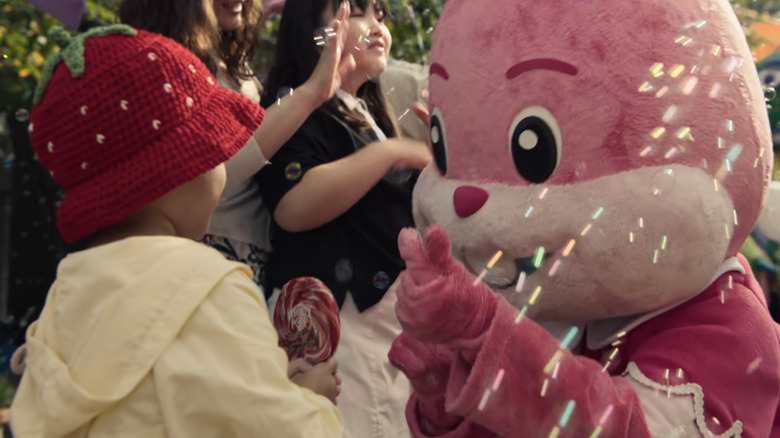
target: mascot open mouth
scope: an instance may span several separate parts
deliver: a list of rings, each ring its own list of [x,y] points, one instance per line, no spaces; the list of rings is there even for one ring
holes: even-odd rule
[[[486,268],[494,256],[487,257],[473,254],[465,253],[462,258],[464,264],[474,276],[479,276],[485,268],[487,271],[482,280],[493,289],[508,289],[516,287],[523,273],[527,277],[532,275],[541,267],[545,260],[551,257],[555,253],[546,252],[541,255],[534,255],[529,257],[513,258],[503,256],[494,264],[492,268]]]

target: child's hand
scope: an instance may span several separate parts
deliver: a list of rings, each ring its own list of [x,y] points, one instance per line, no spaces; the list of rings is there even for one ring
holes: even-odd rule
[[[289,362],[288,367],[288,378],[292,379],[292,377],[303,372],[309,371],[313,366],[306,360],[302,358],[296,358]]]
[[[347,37],[349,26],[350,7],[349,2],[344,2],[339,9],[336,18],[328,25],[333,32],[333,36],[328,38],[325,44],[318,63],[312,75],[304,85],[309,87],[323,102],[331,98],[340,87],[343,78],[355,69],[355,61],[352,55],[344,50],[344,46]]]
[[[430,124],[430,113],[427,107],[427,100],[426,103],[416,102],[412,103],[412,110],[423,124],[427,126]]]
[[[394,158],[393,167],[401,169],[422,169],[428,165],[433,159],[431,151],[427,144],[419,141],[405,138],[391,138],[381,143],[390,151]]]
[[[309,368],[292,375],[290,379],[299,386],[304,387],[331,400],[335,404],[337,404],[337,398],[341,390],[341,380],[337,373],[337,362],[333,357],[327,361],[313,366],[309,365]],[[293,367],[292,361],[289,369]]]

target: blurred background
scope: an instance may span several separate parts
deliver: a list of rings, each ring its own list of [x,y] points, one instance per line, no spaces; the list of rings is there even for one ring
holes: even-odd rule
[[[54,275],[57,263],[70,250],[59,237],[54,223],[55,213],[60,194],[56,185],[38,163],[29,145],[27,126],[33,92],[41,76],[41,68],[44,60],[58,49],[47,38],[49,28],[60,23],[65,15],[51,16],[36,5],[48,3],[61,10],[65,3],[73,4],[68,25],[72,30],[85,29],[101,23],[114,23],[115,0],[35,0],[34,4],[26,0],[0,0],[0,423],[4,422],[3,408],[10,405],[16,381],[8,368],[10,355],[23,341],[25,328],[37,318]],[[388,23],[394,40],[391,56],[400,65],[419,67],[424,75],[434,29],[445,0],[391,0],[392,16]],[[733,5],[742,24],[756,63],[769,69],[762,76],[762,83],[773,88],[780,76],[780,0],[732,0]],[[254,64],[261,81],[270,64],[279,17],[275,14],[267,20],[261,30],[262,45]],[[770,102],[770,114],[774,130],[780,116],[771,114],[774,102]],[[776,57],[778,67],[772,67]]]

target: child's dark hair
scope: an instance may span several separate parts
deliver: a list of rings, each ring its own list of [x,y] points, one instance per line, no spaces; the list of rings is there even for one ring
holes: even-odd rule
[[[286,87],[295,88],[303,84],[312,74],[319,60],[321,50],[314,42],[314,32],[325,25],[324,19],[328,10],[334,15],[345,0],[287,0],[283,11],[278,34],[273,66],[268,74],[262,103],[265,108],[276,103],[278,91]],[[396,120],[378,80],[370,80],[360,87],[356,95],[365,101],[378,126],[389,137],[400,135]],[[349,110],[338,98],[333,97],[324,105],[332,112],[339,115],[351,128],[358,130],[368,128],[366,122],[358,115]],[[389,18],[390,10],[387,0],[349,0],[351,8],[365,11],[370,5],[374,6],[377,12]]]

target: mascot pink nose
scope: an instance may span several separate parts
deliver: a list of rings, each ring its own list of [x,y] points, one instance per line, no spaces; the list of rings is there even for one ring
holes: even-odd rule
[[[472,186],[460,186],[454,191],[453,200],[454,208],[457,215],[461,218],[466,218],[471,216],[480,210],[488,200],[489,196],[488,192],[480,188]]]

